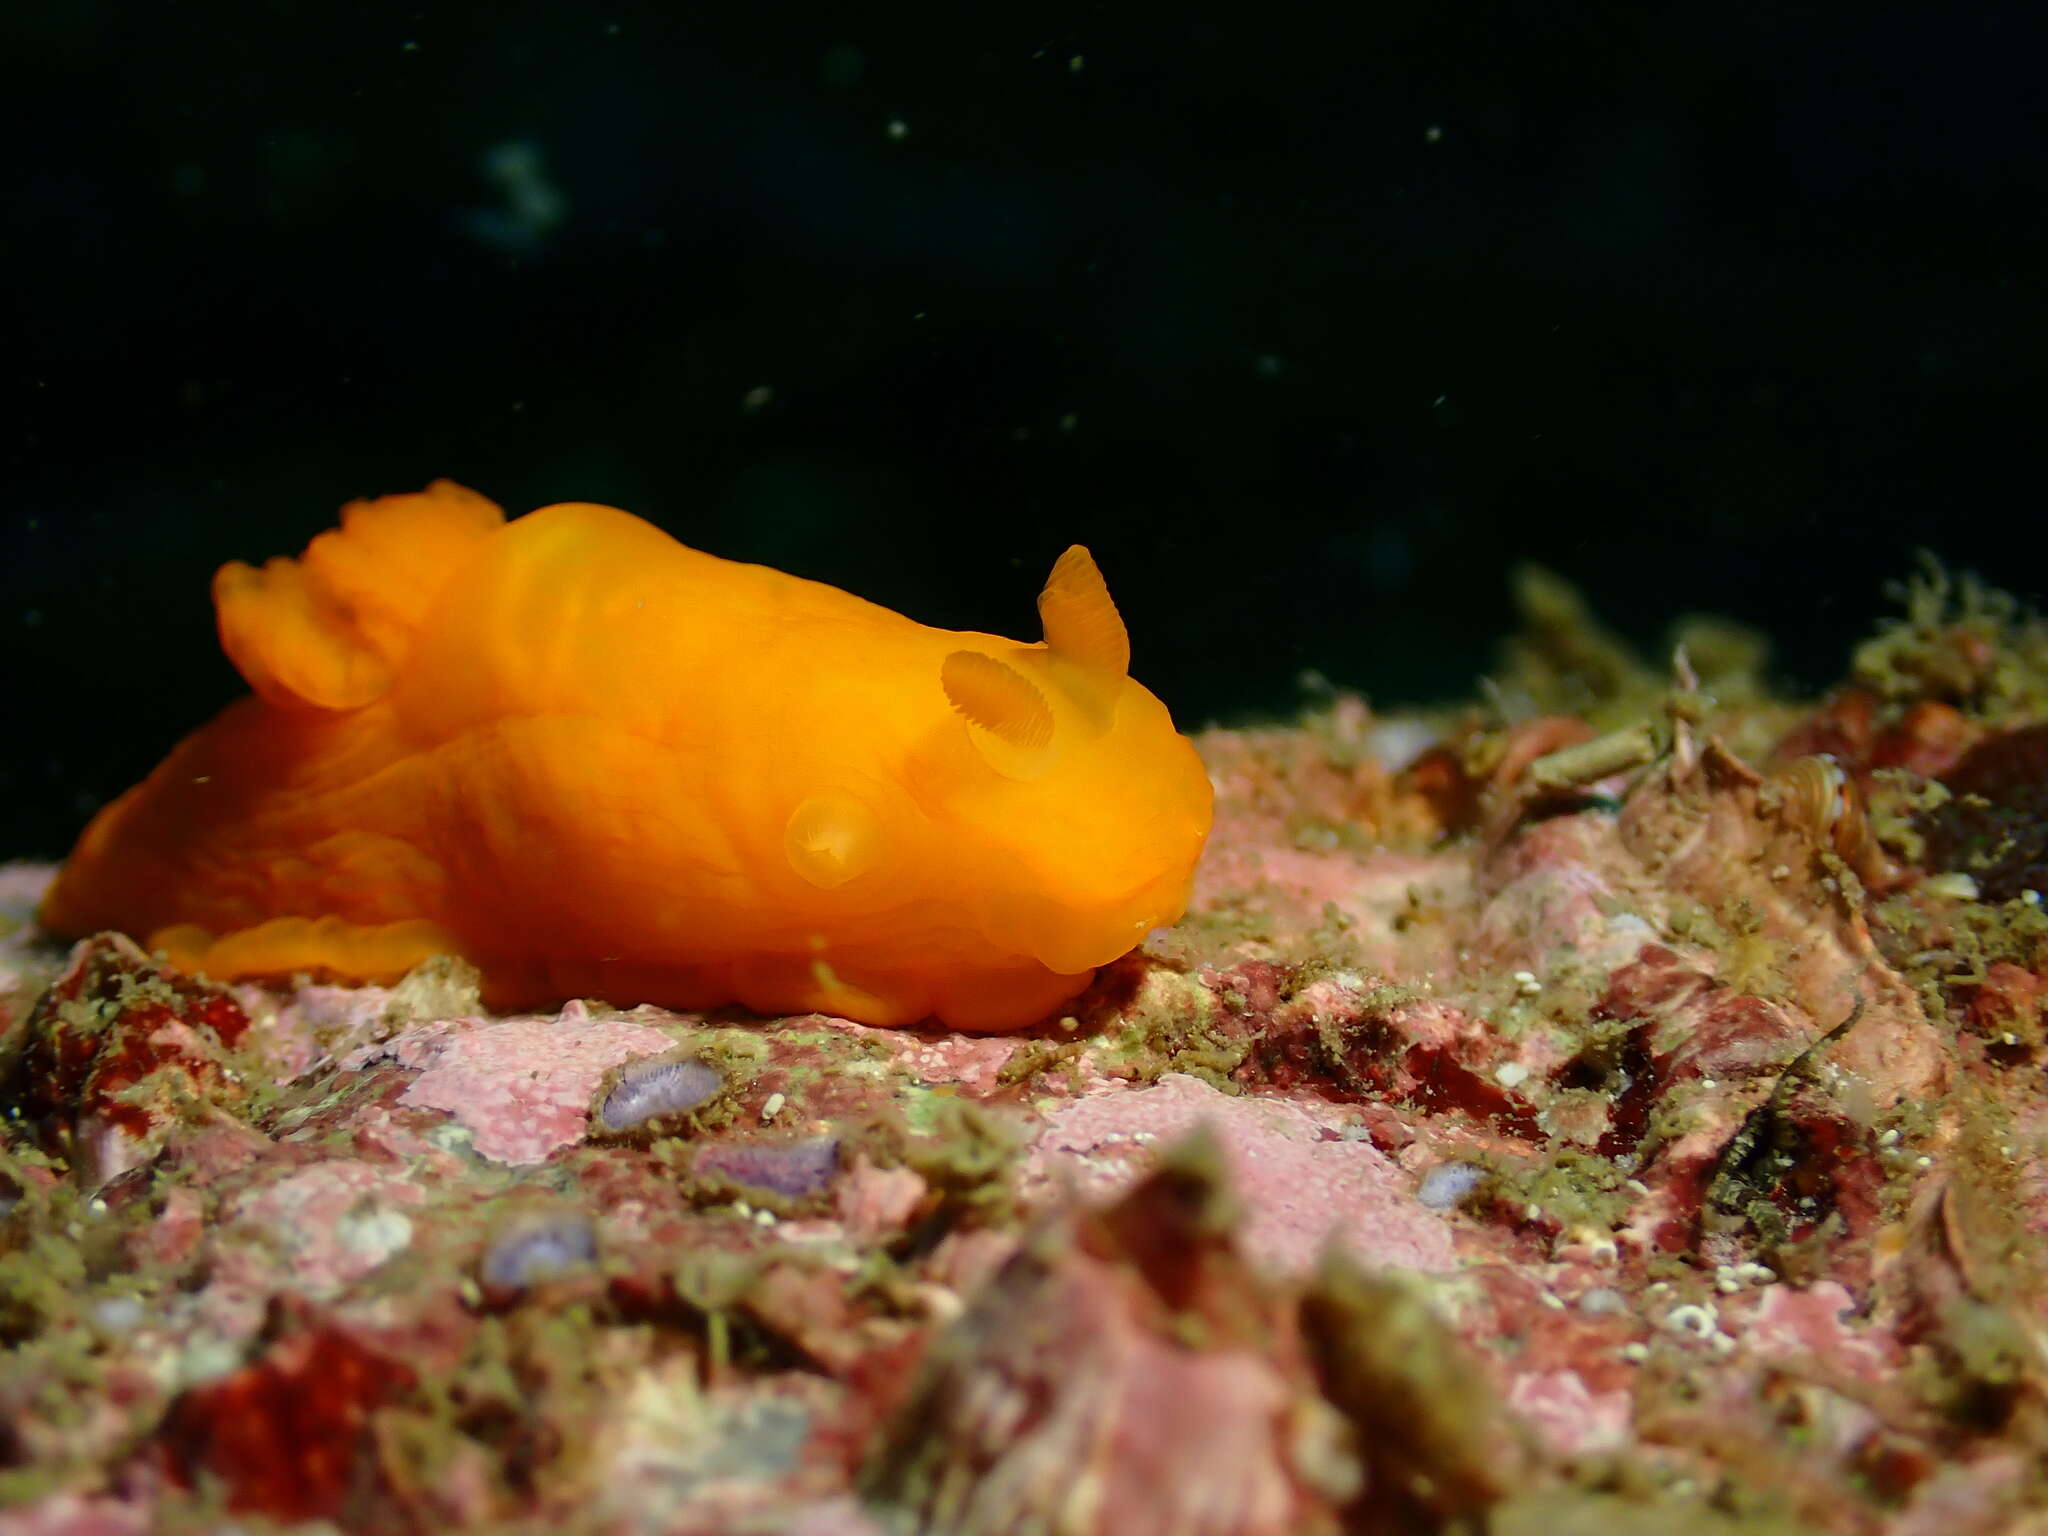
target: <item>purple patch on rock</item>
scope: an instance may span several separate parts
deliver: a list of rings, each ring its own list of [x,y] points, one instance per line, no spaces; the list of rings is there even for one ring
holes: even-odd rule
[[[717,1070],[699,1059],[646,1061],[627,1066],[619,1075],[597,1111],[600,1125],[609,1132],[626,1131],[655,1119],[688,1113],[709,1101],[724,1084]]]
[[[596,1237],[591,1223],[579,1213],[565,1211],[516,1219],[497,1235],[486,1250],[479,1267],[482,1279],[488,1284],[509,1289],[524,1288],[594,1262],[597,1254]]]
[[[830,1136],[792,1142],[773,1142],[711,1145],[700,1149],[692,1166],[699,1176],[720,1176],[740,1185],[797,1200],[827,1188],[839,1171],[839,1138]]]

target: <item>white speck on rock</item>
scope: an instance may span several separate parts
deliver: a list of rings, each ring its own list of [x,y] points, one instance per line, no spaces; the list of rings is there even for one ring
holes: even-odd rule
[[[414,1225],[405,1213],[385,1207],[371,1207],[345,1214],[337,1224],[336,1235],[339,1243],[368,1267],[379,1265],[410,1244]]]

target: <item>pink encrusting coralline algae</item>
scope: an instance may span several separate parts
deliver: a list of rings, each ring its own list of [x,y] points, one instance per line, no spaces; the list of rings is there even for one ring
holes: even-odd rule
[[[2048,1510],[2048,793],[2048,630],[2002,605],[1949,609],[1923,591],[1819,704],[1776,700],[1719,630],[1688,632],[1668,676],[1599,635],[1538,627],[1514,647],[1485,704],[1386,717],[1339,695],[1294,723],[1200,736],[1218,815],[1190,910],[1039,1026],[990,1035],[580,1002],[494,1017],[460,964],[436,960],[392,987],[215,985],[109,934],[60,949],[29,920],[45,869],[0,868],[0,1530],[65,1534],[309,1521],[346,1532],[532,1530],[948,1536],[1754,1530],[2019,1536]]]

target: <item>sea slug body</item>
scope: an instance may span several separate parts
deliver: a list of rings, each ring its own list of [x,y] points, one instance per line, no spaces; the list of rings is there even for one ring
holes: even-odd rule
[[[702,1060],[656,1058],[632,1063],[616,1072],[595,1109],[596,1130],[616,1135],[674,1123],[710,1102],[724,1086],[718,1070]]]
[[[1486,1170],[1479,1165],[1459,1162],[1447,1162],[1434,1165],[1425,1171],[1418,1183],[1416,1198],[1425,1207],[1437,1210],[1452,1210],[1474,1195],[1486,1181]]]
[[[712,1144],[698,1151],[691,1168],[698,1177],[720,1178],[745,1187],[794,1200],[813,1195],[828,1187],[841,1169],[841,1148],[839,1138],[830,1135],[785,1142],[733,1143]]]
[[[528,1213],[508,1223],[489,1243],[479,1263],[479,1274],[485,1284],[501,1290],[520,1291],[595,1263],[598,1252],[596,1234],[588,1218],[579,1212],[563,1210]]]
[[[492,1007],[540,1007],[572,995],[693,1009],[735,1003],[764,1014],[818,1011],[885,1026],[931,1017],[963,1029],[1007,1029],[1045,1017],[1151,930],[1180,916],[1211,818],[1211,787],[1159,700],[1128,676],[1129,641],[1097,567],[1078,545],[1061,557],[1039,599],[1044,642],[932,629],[826,585],[696,552],[624,511],[589,504],[556,504],[508,522],[490,501],[443,480],[423,492],[355,503],[298,558],[223,566],[213,588],[223,646],[252,688],[92,821],[42,904],[42,926],[63,937],[117,928],[216,978],[300,973],[389,981],[432,954],[457,954],[480,968]]]

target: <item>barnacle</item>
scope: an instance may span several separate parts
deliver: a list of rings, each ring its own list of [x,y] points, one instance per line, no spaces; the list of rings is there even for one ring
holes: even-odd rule
[[[1776,792],[1780,815],[1805,832],[1817,846],[1832,852],[1869,888],[1881,891],[1898,882],[1898,872],[1873,836],[1863,795],[1857,785],[1832,756],[1817,754],[1800,757],[1771,777],[1769,784]]]

